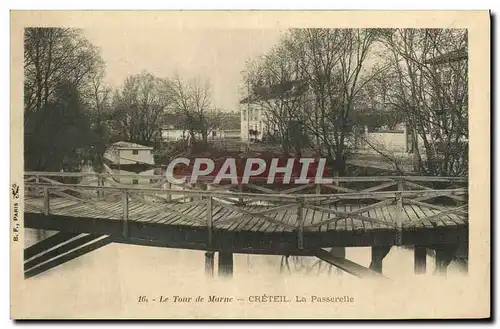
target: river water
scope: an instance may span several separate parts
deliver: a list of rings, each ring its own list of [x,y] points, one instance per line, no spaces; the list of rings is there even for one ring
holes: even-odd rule
[[[110,244],[24,281],[22,291],[23,305],[36,317],[86,318],[119,317],[151,317],[155,318],[176,317],[244,317],[251,316],[270,317],[311,316],[328,317],[335,313],[340,317],[358,316],[360,308],[366,314],[381,314],[373,305],[384,296],[391,296],[386,287],[378,283],[372,286],[366,286],[363,279],[359,279],[346,273],[339,274],[325,262],[318,266],[317,260],[311,257],[289,258],[289,269],[281,270],[282,257],[276,256],[234,254],[234,277],[223,279],[217,277],[217,253],[215,261],[216,276],[211,279],[206,276],[204,270],[204,252],[187,250],[117,244]],[[430,255],[427,259],[427,275],[416,277],[413,273],[413,251],[394,246],[383,262],[383,274],[396,282],[407,282],[396,287],[395,293],[406,293],[402,286],[412,290],[401,296],[404,300],[416,299],[420,293],[424,299],[435,300],[437,307],[443,307],[439,300],[441,294],[432,289],[433,285],[424,284],[414,279],[433,278],[434,260]],[[298,295],[309,296],[323,294],[356,298],[356,308],[345,305],[316,305],[314,309],[301,308],[293,309],[297,304],[280,305],[248,304],[246,300],[253,294],[284,295],[291,299]],[[178,304],[167,309],[151,302],[147,308],[136,300],[141,296],[147,296],[151,299],[155,296],[206,296],[215,294],[245,299],[244,305],[237,304],[218,306],[205,304],[194,307],[192,303]],[[369,266],[371,254],[370,248],[346,248],[346,258],[365,266]],[[29,246],[55,233],[25,229],[25,245]],[[448,269],[448,277],[464,276],[459,264],[451,263]],[[383,310],[402,307],[396,299],[390,298],[385,301]],[[448,290],[454,293],[455,283]],[[447,304],[452,312],[454,307]]]

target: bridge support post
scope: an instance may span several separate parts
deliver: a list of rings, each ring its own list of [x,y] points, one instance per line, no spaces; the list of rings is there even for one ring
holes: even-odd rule
[[[458,251],[457,250],[458,257],[461,263],[460,270],[463,273],[468,273],[468,241],[464,241],[459,244]]]
[[[212,251],[208,251],[206,252],[205,253],[205,274],[210,277],[213,277],[214,273],[214,254],[216,254]]]
[[[446,275],[447,268],[451,262],[456,253],[458,246],[453,244],[444,244],[435,246],[436,257],[435,264],[436,265],[434,275]]]
[[[425,274],[426,272],[426,266],[427,248],[423,246],[418,246],[417,244],[414,248],[414,273],[417,274]]]
[[[377,272],[382,273],[382,266],[383,260],[385,257],[389,252],[391,248],[391,246],[373,246],[372,249],[371,258],[371,262],[369,268]]]
[[[218,272],[219,276],[226,277],[232,277],[233,273],[233,253],[227,252],[219,252],[218,263]]]

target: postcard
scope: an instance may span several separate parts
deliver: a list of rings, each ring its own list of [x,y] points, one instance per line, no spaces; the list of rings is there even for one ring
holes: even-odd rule
[[[488,11],[11,11],[11,183],[10,187],[11,317],[17,319],[419,319],[490,318],[490,310],[490,50],[490,15]]]

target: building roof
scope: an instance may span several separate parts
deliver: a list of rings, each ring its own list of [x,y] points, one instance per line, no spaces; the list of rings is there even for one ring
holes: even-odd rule
[[[443,54],[426,60],[424,63],[427,64],[434,64],[432,65],[440,64],[444,64],[458,61],[465,60],[468,58],[468,54],[466,49],[465,48],[461,48],[461,49]]]
[[[151,150],[154,148],[152,147],[146,146],[134,143],[124,141],[120,141],[112,144],[112,147],[119,149],[147,149]]]
[[[305,92],[308,86],[301,80],[295,80],[268,86],[258,87],[253,90],[252,94],[246,97],[240,101],[240,104],[253,103],[253,102],[264,101],[274,99],[289,93],[289,96],[296,96],[301,94]]]

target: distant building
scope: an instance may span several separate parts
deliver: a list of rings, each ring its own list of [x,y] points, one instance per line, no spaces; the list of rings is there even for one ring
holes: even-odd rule
[[[307,92],[308,88],[304,81],[296,80],[285,83],[278,84],[270,86],[266,86],[254,89],[252,93],[239,102],[242,107],[241,114],[241,139],[246,141],[255,139],[260,140],[268,133],[274,134],[275,128],[267,119],[266,110],[273,106],[273,102],[288,100],[292,100],[296,97],[303,95]]]
[[[240,139],[240,121],[239,112],[223,112],[220,116],[220,122],[217,122],[218,126],[217,129],[210,129],[207,138],[208,140],[235,139]],[[180,125],[166,125],[161,130],[162,141],[165,142],[178,141],[190,139],[190,132],[185,129],[180,129]],[[195,140],[202,140],[202,134],[198,131],[194,133]]]
[[[221,138],[224,139],[240,140],[241,138],[241,130],[239,129],[235,129],[229,130],[229,129],[227,130],[222,130],[221,133]]]
[[[113,169],[122,170],[127,170],[133,172],[141,172],[151,168],[155,163],[152,151],[154,151],[152,147],[137,144],[123,141],[112,144],[106,151],[104,157],[106,164]]]
[[[467,97],[460,97],[467,93],[467,84],[468,80],[466,79],[468,72],[468,53],[466,48],[462,48],[426,60],[424,63],[430,66],[436,77],[439,84],[440,93],[444,93],[453,98],[451,101],[456,108],[448,108],[446,103],[441,102],[439,94],[434,94],[431,101],[434,111],[430,114],[435,117],[431,118],[431,125],[432,133],[438,137],[445,135],[444,130],[443,123],[448,123],[452,121],[445,118],[447,112],[451,111],[455,111],[459,108],[467,108]],[[432,122],[439,122],[439,124],[433,126]],[[451,129],[451,127],[445,127]]]
[[[156,168],[153,153],[154,148],[134,143],[121,141],[115,143],[108,147],[104,154],[104,173],[110,174],[114,176],[105,181],[104,186],[114,186],[115,184],[138,185],[148,185],[153,183],[149,176],[157,174],[161,174],[161,168]],[[97,178],[93,176],[85,176],[79,184],[98,186]],[[81,171],[90,173],[95,172],[90,163],[82,167]]]
[[[166,142],[184,140],[187,138],[187,133],[186,131],[182,129],[178,129],[171,127],[166,127],[161,130],[161,133],[162,141]]]

